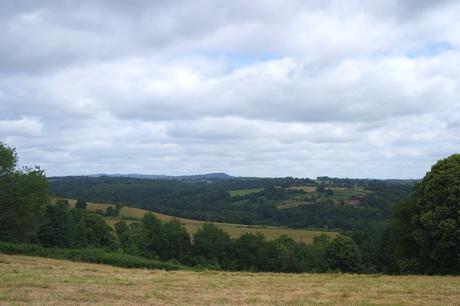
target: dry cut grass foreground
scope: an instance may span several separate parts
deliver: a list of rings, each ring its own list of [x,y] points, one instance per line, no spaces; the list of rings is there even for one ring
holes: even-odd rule
[[[0,305],[87,305],[91,304],[104,305],[237,305],[258,304],[283,305],[460,305],[460,277],[398,276],[379,276],[316,274],[298,274],[203,272],[143,270],[117,268],[109,266],[65,261],[33,257],[0,255]]]

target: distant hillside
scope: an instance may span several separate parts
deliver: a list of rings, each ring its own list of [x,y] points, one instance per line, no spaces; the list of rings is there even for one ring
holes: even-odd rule
[[[95,174],[87,175],[87,177],[91,177],[98,178],[102,177],[121,178],[151,179],[152,180],[170,180],[191,181],[214,181],[223,180],[238,179],[238,177],[231,176],[225,173],[212,173],[192,175],[174,176],[163,175],[159,175],[139,174],[134,173],[132,174]],[[50,177],[51,180],[56,179],[63,178],[61,177]]]
[[[283,178],[194,180],[143,179],[126,177],[105,177],[74,177],[52,178],[48,181],[50,192],[57,197],[80,199],[95,203],[121,204],[149,210],[172,216],[189,219],[224,223],[302,228],[353,230],[364,228],[370,223],[380,223],[388,221],[391,214],[391,207],[409,195],[412,185],[375,180],[337,179],[329,178],[316,182],[310,179]]]
[[[214,223],[226,232],[233,238],[237,238],[246,233],[261,233],[269,240],[275,239],[282,235],[286,235],[297,241],[300,241],[306,243],[312,243],[314,238],[321,235],[326,235],[334,238],[338,233],[330,231],[325,231],[277,227],[263,226],[251,226],[242,224]],[[151,212],[158,218],[161,220],[166,221],[173,219],[180,221],[186,228],[188,232],[192,235],[200,229],[206,221],[195,220],[183,218],[179,218],[159,213],[137,208],[125,206],[121,209],[119,217],[106,217],[106,221],[113,226],[117,221],[124,220],[129,223],[139,221],[146,213]],[[88,202],[87,210],[93,212],[106,212],[106,210],[109,206],[113,207],[116,205],[110,204]],[[64,199],[68,201],[70,207],[74,209],[76,200],[74,199]]]

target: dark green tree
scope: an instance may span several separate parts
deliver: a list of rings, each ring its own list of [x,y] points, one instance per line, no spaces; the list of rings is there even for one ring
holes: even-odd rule
[[[0,176],[2,176],[12,172],[14,172],[15,169],[18,161],[16,150],[13,148],[9,147],[5,144],[1,142],[0,143]]]
[[[414,191],[412,198],[396,207],[391,230],[392,255],[398,269],[402,272],[418,272],[430,274],[460,274],[460,154],[455,154],[437,162],[426,175]]]
[[[57,199],[55,202],[56,205],[60,205],[65,207],[68,208],[69,206],[68,200],[64,199]]]
[[[116,244],[116,240],[113,233],[113,229],[107,224],[102,216],[90,213],[82,217],[80,221],[77,225],[77,241],[80,247],[108,247],[113,248]]]
[[[119,237],[125,232],[129,230],[129,226],[128,225],[125,221],[122,220],[114,224],[115,230],[116,232]]]
[[[255,271],[262,270],[269,270],[275,268],[273,264],[269,266],[266,261],[270,255],[272,262],[276,262],[278,255],[276,251],[276,245],[273,245],[271,252],[267,252],[267,243],[264,236],[259,233],[255,234],[249,233],[245,233],[235,240],[233,245],[233,249],[234,257],[238,265],[238,269]]]
[[[78,199],[75,204],[75,208],[78,209],[83,209],[83,210],[87,208],[87,202],[85,200],[79,199]]]
[[[91,213],[85,210],[77,209],[70,209],[71,214],[73,219],[74,219],[75,224],[78,224],[84,216],[89,215],[87,214]]]
[[[106,209],[106,215],[109,216],[115,216],[115,210],[112,206],[108,206]]]
[[[62,203],[59,203],[47,206],[46,213],[45,222],[38,235],[38,241],[43,245],[47,247],[71,247],[75,244],[76,230],[75,222],[69,209]]]
[[[47,181],[43,170],[37,167],[31,168],[16,169],[18,159],[15,150],[0,142],[0,240],[19,242],[29,242],[35,239],[44,219],[45,207],[49,202]]]
[[[193,245],[192,250],[194,256],[205,259],[209,262],[217,263],[221,262],[229,255],[230,243],[231,243],[230,236],[220,228],[214,224],[207,223],[194,234],[193,239]]]
[[[159,248],[158,253],[161,259],[167,260],[171,259],[175,259],[179,261],[184,262],[191,253],[191,243],[190,236],[185,228],[177,219],[173,219],[161,225],[161,235]]]
[[[317,192],[322,193],[326,192],[326,188],[323,186],[318,186],[316,189]]]
[[[121,212],[122,206],[120,204],[116,204],[115,207],[114,212],[114,216],[119,216],[120,212]]]
[[[140,256],[145,255],[145,248],[146,242],[145,233],[141,224],[137,223],[132,223],[128,226],[128,230],[123,231],[119,236],[120,244],[124,252],[128,253],[128,254]]]
[[[159,256],[159,250],[161,246],[161,232],[162,222],[156,216],[151,213],[144,214],[142,221],[142,230],[144,234],[144,240],[142,248],[143,254],[148,257],[153,258]]]
[[[349,237],[345,236],[338,236],[328,243],[326,247],[324,256],[329,270],[338,270],[342,272],[356,272],[354,273],[362,272],[363,268],[362,263],[361,254],[357,245],[353,239]]]

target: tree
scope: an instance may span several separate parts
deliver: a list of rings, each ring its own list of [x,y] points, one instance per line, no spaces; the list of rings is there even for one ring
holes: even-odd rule
[[[161,229],[159,245],[158,253],[161,259],[165,260],[174,259],[184,262],[190,254],[191,250],[191,243],[190,236],[187,231],[185,227],[176,219],[171,220],[162,224]]]
[[[113,234],[113,229],[107,224],[102,216],[90,213],[81,218],[81,219],[77,226],[77,236],[78,244],[83,247],[112,247],[117,243]]]
[[[109,216],[115,216],[115,210],[112,206],[108,206],[106,210],[106,215]]]
[[[214,224],[207,223],[194,234],[193,239],[193,255],[214,263],[222,262],[228,254],[231,240],[229,235],[220,228]]]
[[[397,207],[392,226],[393,255],[400,270],[408,265],[412,268],[408,272],[416,271],[429,274],[460,274],[460,154],[455,154],[437,162],[425,176],[415,190],[412,198]]]
[[[45,208],[49,201],[47,181],[43,170],[37,167],[33,168],[25,168],[17,170],[16,165],[18,160],[15,150],[0,142],[0,240],[19,242],[29,242],[36,238],[37,233],[40,228],[44,218]]]
[[[114,212],[114,216],[119,216],[120,212],[122,208],[123,207],[119,204],[116,204],[115,207]]]
[[[87,202],[85,200],[79,199],[76,201],[75,208],[78,209],[83,209],[83,210],[87,208]]]
[[[55,202],[56,205],[60,205],[65,207],[68,208],[69,206],[68,200],[64,199],[57,199]]]
[[[115,207],[109,205],[106,209],[105,215],[108,216],[117,217],[119,214],[122,207],[118,204],[116,204]]]
[[[46,220],[38,235],[38,241],[43,245],[49,247],[72,247],[75,243],[76,229],[74,220],[68,208],[61,202],[54,205],[49,205],[46,210]]]
[[[363,268],[362,265],[361,255],[358,246],[352,238],[345,236],[338,236],[328,243],[326,247],[325,254],[325,260],[330,270],[339,270],[342,272],[361,272]]]
[[[114,224],[115,230],[116,232],[119,237],[125,232],[129,230],[129,226],[128,225],[125,221],[122,220]]]
[[[119,236],[120,244],[124,252],[128,254],[140,256],[145,255],[145,251],[144,253],[146,241],[145,235],[142,224],[136,223],[131,223],[128,227],[128,229],[120,233]]]
[[[318,186],[316,189],[316,191],[320,193],[324,193],[326,190],[327,189],[323,186]]]
[[[17,154],[14,148],[9,147],[3,143],[1,141],[0,144],[0,176],[13,172],[17,164],[18,158],[17,159]]]
[[[235,240],[233,245],[234,251],[234,255],[239,269],[248,270],[253,270],[253,271],[269,269],[267,262],[268,253],[266,249],[267,243],[264,236],[260,233],[253,234],[251,233],[245,233]],[[276,253],[274,255],[272,250],[271,254],[272,259],[276,259],[278,257]],[[272,264],[270,268],[274,268]]]
[[[142,222],[142,228],[144,240],[142,248],[143,254],[148,257],[153,258],[159,255],[159,250],[161,242],[161,221],[156,216],[151,213],[148,213],[144,215]]]

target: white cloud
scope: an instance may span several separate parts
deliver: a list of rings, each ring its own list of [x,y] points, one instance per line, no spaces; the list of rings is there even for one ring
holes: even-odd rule
[[[421,177],[434,161],[458,150],[460,143],[460,37],[458,32],[460,5],[457,1],[368,1],[293,1],[234,1],[230,2],[198,1],[163,2],[137,1],[128,5],[123,1],[40,2],[22,1],[0,4],[0,25],[4,30],[0,38],[0,139],[18,148],[23,164],[41,164],[52,175],[104,172],[131,172],[177,174],[225,171],[235,175],[302,176],[330,175],[358,177]]]

